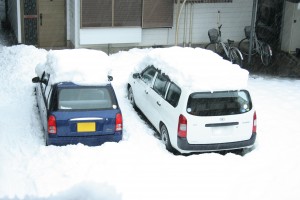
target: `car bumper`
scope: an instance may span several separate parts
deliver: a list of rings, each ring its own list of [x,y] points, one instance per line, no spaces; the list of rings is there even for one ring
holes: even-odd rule
[[[72,144],[76,144],[81,143],[88,146],[98,146],[106,142],[120,142],[118,141],[122,140],[122,134],[115,134],[113,135],[94,136],[80,137],[68,137],[56,136],[52,136],[48,137],[46,141],[46,145],[51,145],[62,146]]]
[[[225,143],[205,144],[189,144],[186,138],[182,138],[178,137],[177,140],[177,144],[179,149],[186,151],[217,151],[224,150],[237,149],[250,147],[254,145],[256,138],[256,133],[252,133],[252,135],[250,139],[249,140],[234,142]]]

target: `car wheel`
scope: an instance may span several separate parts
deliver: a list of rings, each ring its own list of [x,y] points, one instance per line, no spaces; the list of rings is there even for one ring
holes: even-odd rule
[[[45,146],[49,146],[49,143],[47,137],[45,135],[44,140],[44,142]]]
[[[133,107],[137,107],[136,106],[133,94],[132,87],[129,87],[128,92],[128,98],[130,102]]]
[[[160,129],[161,137],[162,142],[165,144],[166,148],[168,151],[173,152],[174,149],[173,148],[171,144],[169,136],[168,131],[165,125],[162,125]]]

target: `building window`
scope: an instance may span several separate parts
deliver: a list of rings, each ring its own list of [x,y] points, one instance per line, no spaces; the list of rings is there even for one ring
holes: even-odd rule
[[[155,28],[168,27],[172,27],[173,25],[173,13],[174,1],[172,0],[143,0],[143,28]]]
[[[142,0],[81,0],[81,27],[109,27],[132,26],[141,26],[142,22],[141,17],[142,19]]]

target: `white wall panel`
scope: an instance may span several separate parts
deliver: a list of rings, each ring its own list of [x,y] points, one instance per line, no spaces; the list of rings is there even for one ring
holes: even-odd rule
[[[142,29],[139,27],[122,27],[120,28],[114,27],[110,28],[90,28],[80,29],[80,45],[84,45],[103,44],[114,44],[133,43],[140,43],[141,41],[141,37]]]

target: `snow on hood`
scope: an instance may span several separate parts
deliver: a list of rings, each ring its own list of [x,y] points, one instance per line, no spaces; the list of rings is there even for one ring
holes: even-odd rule
[[[153,65],[157,68],[162,70],[162,73],[166,73],[170,78],[173,81],[181,86],[185,86],[190,87],[194,90],[202,90],[211,91],[237,89],[246,88],[248,79],[249,72],[226,60],[211,51],[205,49],[197,48],[169,47],[171,48],[164,48],[152,49],[148,54],[137,66],[135,70],[139,72],[149,65]]]
[[[37,64],[36,71],[37,76],[41,76],[44,71],[50,74],[50,78],[49,83],[52,84],[60,82],[72,82],[78,84],[90,85],[101,84],[108,84],[108,77],[110,70],[108,55],[102,51],[85,49],[68,49],[66,50],[52,50],[47,54],[47,58],[45,63]]]

